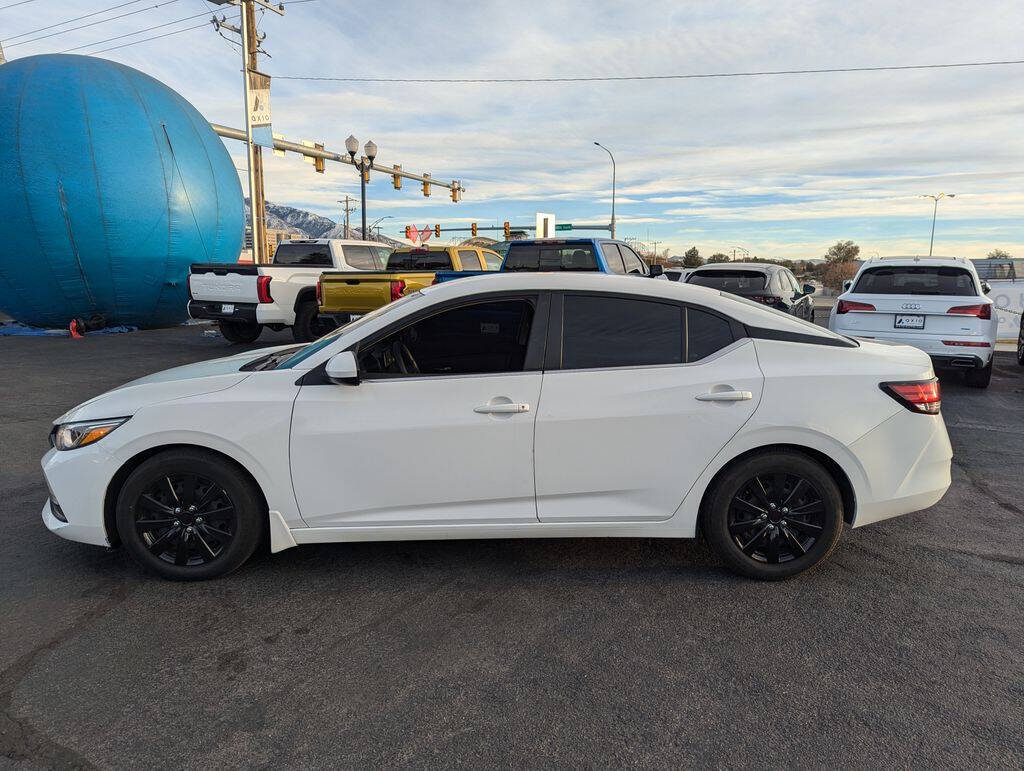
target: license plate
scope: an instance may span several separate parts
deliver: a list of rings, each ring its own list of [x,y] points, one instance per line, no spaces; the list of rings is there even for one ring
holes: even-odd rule
[[[221,312],[225,314],[233,314],[235,310],[235,304],[221,304]]]
[[[913,315],[897,314],[895,317],[894,327],[897,329],[923,329],[925,326],[925,315]]]

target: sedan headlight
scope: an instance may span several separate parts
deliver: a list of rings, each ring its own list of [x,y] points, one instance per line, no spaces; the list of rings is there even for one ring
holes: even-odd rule
[[[88,445],[100,440],[128,420],[128,417],[101,420],[83,421],[56,425],[50,435],[52,447],[60,451],[71,450]]]

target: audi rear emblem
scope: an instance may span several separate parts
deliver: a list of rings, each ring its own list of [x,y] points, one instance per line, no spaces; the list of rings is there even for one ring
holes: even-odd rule
[[[901,308],[905,310],[918,310],[922,307],[920,303],[903,303]]]

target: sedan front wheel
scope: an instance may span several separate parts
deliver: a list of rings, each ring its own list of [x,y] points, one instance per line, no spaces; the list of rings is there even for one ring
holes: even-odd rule
[[[744,576],[765,580],[776,580],[790,577],[813,567],[825,559],[837,545],[843,525],[843,507],[841,494],[831,475],[816,461],[798,452],[784,451],[758,454],[744,459],[728,470],[718,481],[702,517],[703,530],[710,544],[731,570]]]

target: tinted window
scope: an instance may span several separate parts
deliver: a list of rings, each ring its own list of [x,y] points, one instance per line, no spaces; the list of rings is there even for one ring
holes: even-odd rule
[[[380,264],[377,259],[376,251],[372,248],[368,246],[350,245],[344,245],[343,249],[345,260],[350,266],[359,270],[375,270],[380,268]]]
[[[646,265],[634,251],[624,245],[618,245],[623,257],[626,272],[632,274],[639,274],[646,275],[648,272]]]
[[[733,342],[733,337],[730,323],[719,316],[692,308],[687,308],[686,313],[687,335],[687,361],[692,362],[700,360]]]
[[[463,271],[464,270],[482,270],[482,266],[475,250],[468,250],[464,249],[459,251],[459,256]]]
[[[481,254],[486,264],[486,270],[500,270],[503,258],[500,254],[486,250],[482,250]]]
[[[649,301],[597,296],[568,295],[564,297],[562,366],[567,369],[667,364],[682,363],[682,309],[677,306]]]
[[[603,243],[601,246],[603,255],[611,271],[617,274],[625,274],[624,264],[616,244],[610,243]]]
[[[281,243],[274,252],[273,264],[278,265],[313,266],[333,266],[329,244],[321,244]]]
[[[388,257],[387,268],[390,271],[437,270],[447,270],[452,269],[452,262],[447,250],[410,249],[412,250],[396,250]]]
[[[513,244],[509,248],[503,270],[508,271],[597,271],[597,264],[591,243],[569,244]]]
[[[456,308],[428,317],[392,334],[359,353],[360,370],[369,375],[456,375],[523,371],[534,310],[532,303],[522,298],[480,303]]]
[[[955,267],[937,266],[889,266],[867,269],[862,273],[853,290],[857,293],[886,294],[938,295],[972,296],[976,294],[973,278],[967,270]]]
[[[767,283],[767,276],[764,272],[749,270],[697,270],[687,278],[687,282],[716,289],[727,292],[740,294],[764,291]]]

